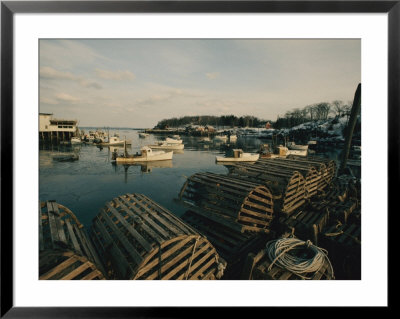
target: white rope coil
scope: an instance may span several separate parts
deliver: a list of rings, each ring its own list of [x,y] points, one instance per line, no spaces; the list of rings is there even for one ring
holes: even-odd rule
[[[303,279],[312,279],[312,275],[320,270],[327,259],[332,272],[332,277],[334,278],[332,266],[327,256],[328,252],[324,249],[313,245],[311,241],[303,241],[296,238],[282,238],[268,242],[266,246],[266,250],[269,258],[272,262],[268,269],[269,272],[274,264],[275,264],[294,273]]]

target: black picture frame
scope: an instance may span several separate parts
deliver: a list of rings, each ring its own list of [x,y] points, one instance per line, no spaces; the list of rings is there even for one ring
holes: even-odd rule
[[[13,208],[13,133],[13,22],[15,13],[120,13],[124,12],[147,13],[222,13],[227,12],[236,13],[253,13],[257,12],[270,13],[388,13],[388,113],[388,170],[388,204],[389,210],[398,211],[395,199],[395,185],[399,179],[398,165],[399,161],[399,130],[400,83],[399,79],[400,69],[400,0],[392,1],[365,1],[358,1],[1,1],[1,8],[1,283],[1,317],[12,318],[67,318],[71,317],[82,318],[101,318],[110,317],[115,318],[148,317],[173,317],[213,314],[219,316],[226,312],[224,308],[196,310],[195,312],[189,307],[178,308],[174,307],[153,308],[137,307],[110,308],[92,307],[50,308],[36,307],[30,308],[14,307],[13,300],[13,220],[12,216]],[[237,315],[245,314],[246,308],[241,308]],[[390,307],[390,298],[387,303]]]

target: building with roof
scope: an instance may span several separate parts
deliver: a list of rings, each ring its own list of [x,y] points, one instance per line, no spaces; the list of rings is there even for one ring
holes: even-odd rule
[[[71,137],[76,136],[79,130],[77,126],[77,120],[58,119],[54,118],[52,113],[39,113],[39,139],[43,141],[52,141],[56,142],[63,141],[70,141]]]

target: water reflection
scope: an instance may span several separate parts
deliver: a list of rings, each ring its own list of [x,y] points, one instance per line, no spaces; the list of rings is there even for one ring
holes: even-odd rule
[[[124,180],[126,184],[128,181],[128,171],[130,167],[140,167],[140,172],[143,173],[151,173],[154,168],[172,168],[173,166],[173,161],[171,160],[166,160],[162,161],[157,161],[141,162],[137,162],[129,164],[123,164],[114,162],[112,163],[115,168],[115,172],[118,172],[121,167],[124,171]]]
[[[39,143],[39,163],[41,167],[51,167],[58,162],[73,162],[79,160],[79,154],[81,149],[81,145],[76,145],[66,144],[56,145],[48,143]]]

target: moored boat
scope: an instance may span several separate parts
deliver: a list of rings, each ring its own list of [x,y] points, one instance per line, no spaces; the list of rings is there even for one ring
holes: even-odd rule
[[[96,144],[103,146],[123,146],[125,142],[127,145],[131,145],[132,144],[130,140],[120,140],[119,137],[115,136],[108,138],[108,141],[102,142]]]
[[[215,140],[220,141],[226,141],[228,137],[226,136],[228,135],[216,135],[214,138]]]
[[[254,162],[258,160],[260,154],[254,153],[244,153],[242,149],[233,149],[233,156],[217,156],[216,159],[217,162]]]
[[[235,135],[230,135],[229,139],[231,143],[232,142],[236,142],[237,140],[237,136]]]
[[[112,155],[112,161],[115,161],[117,163],[130,163],[141,162],[156,161],[171,160],[173,156],[173,151],[165,152],[167,151],[153,151],[149,146],[145,146],[141,148],[140,152],[131,155],[127,153],[126,148],[124,154],[118,155],[115,151]]]
[[[304,150],[288,150],[286,154],[287,155],[305,156],[307,156],[308,150],[308,149]]]
[[[309,145],[307,144],[308,145],[303,145],[295,144],[295,142],[288,142],[287,145],[288,149],[291,150],[302,150],[300,151],[308,150]]]
[[[80,138],[78,137],[72,137],[71,140],[71,144],[81,144],[82,142]]]
[[[156,144],[153,144],[147,146],[153,149],[159,149],[176,150],[183,150],[184,148],[184,144],[173,144],[164,142],[160,142]]]
[[[171,144],[182,144],[183,141],[182,140],[178,135],[175,135],[171,137],[167,137],[165,140],[166,143]]]
[[[139,137],[144,138],[149,136],[149,134],[144,132],[139,132],[138,135],[139,133]]]

